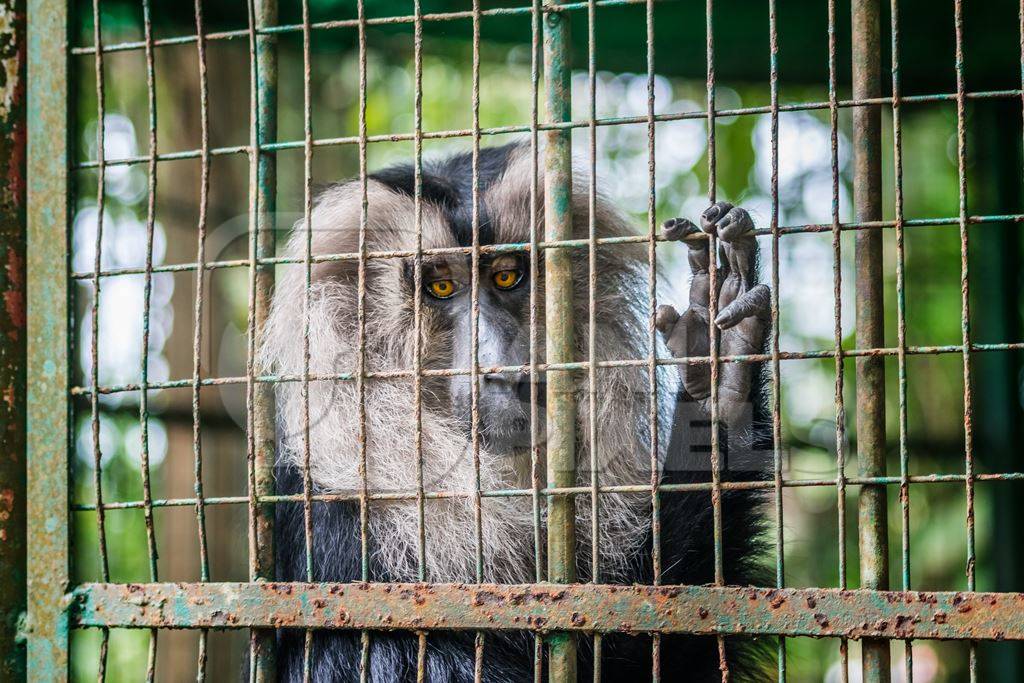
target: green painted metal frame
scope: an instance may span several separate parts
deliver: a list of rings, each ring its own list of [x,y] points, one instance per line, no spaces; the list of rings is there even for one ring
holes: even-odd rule
[[[546,441],[547,483],[550,488],[576,485],[576,382],[572,371],[567,369],[547,372],[546,395]],[[571,252],[566,249],[552,249],[545,254],[545,327],[547,363],[567,363],[575,361],[573,264]],[[545,239],[564,240],[573,238],[572,196],[573,192],[571,131],[567,129],[547,131],[544,152],[544,193]],[[551,122],[571,121],[571,65],[569,61],[570,31],[568,18],[552,2],[543,20],[543,55],[546,112]],[[548,497],[548,581],[555,583],[576,583],[576,504],[573,496],[553,495]],[[558,631],[546,638],[549,645],[549,680],[553,683],[576,680],[577,649],[574,635]]]
[[[33,680],[65,680],[68,670],[69,638],[68,592],[69,588],[69,455],[70,451],[69,396],[69,167],[68,28],[69,5],[63,0],[28,0],[28,95],[27,190],[27,284],[28,376],[33,378],[27,388],[27,460],[28,504],[27,537],[33,539],[28,548],[28,670]]]
[[[885,375],[883,357],[865,357],[856,359],[856,425],[858,470],[861,477],[881,477],[886,475]],[[876,348],[884,345],[884,309],[882,235],[880,231],[862,231],[855,236],[856,341],[858,346]],[[881,106],[867,106],[853,109],[854,210],[857,221],[881,220],[882,215],[881,148]],[[860,488],[858,498],[859,560],[861,587],[885,591],[889,586],[887,488],[882,485],[865,485]],[[852,0],[853,97],[859,99],[881,97],[881,51],[880,0]],[[890,649],[888,640],[866,639],[862,645],[861,663],[863,679],[866,683],[887,683],[890,679]]]

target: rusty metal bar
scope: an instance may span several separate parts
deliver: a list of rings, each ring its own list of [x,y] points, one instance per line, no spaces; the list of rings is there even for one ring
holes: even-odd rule
[[[781,389],[780,343],[781,329],[779,300],[780,296],[779,275],[779,195],[778,190],[779,174],[778,131],[779,106],[778,65],[778,40],[777,9],[775,0],[769,0],[769,13],[771,137],[771,215],[770,220],[771,240],[771,298],[770,302],[771,328],[770,348],[771,356],[771,397],[774,505],[775,521],[776,587],[782,589],[785,584],[785,528],[784,524]],[[787,654],[785,637],[779,637],[777,645],[777,681],[785,683],[787,679]]]
[[[68,181],[69,149],[68,67],[66,49],[68,34],[68,6],[61,0],[29,0],[27,4],[28,28],[28,119],[35,124],[28,130],[27,147],[27,292],[28,296],[27,339],[27,376],[34,378],[27,388],[27,537],[34,539],[28,548],[28,668],[34,678],[60,681],[68,679],[68,621],[64,598],[69,586],[69,469],[70,437],[68,293],[69,205]]]
[[[144,503],[143,513],[146,530],[146,543],[150,582],[158,582],[158,552],[153,514],[151,471],[149,448],[149,354],[154,242],[156,217],[157,177],[157,125],[156,82],[150,0],[142,0],[142,9],[145,41],[146,81],[148,120],[148,142],[150,161],[147,172],[146,242],[144,268],[140,375],[139,412],[140,442],[140,472]],[[146,681],[150,683],[155,679],[158,633],[156,629],[151,629],[149,639]],[[199,270],[197,276],[203,275]]]
[[[955,69],[957,93],[956,99],[958,195],[961,266],[961,312],[963,400],[965,490],[965,519],[967,552],[965,571],[968,590],[976,590],[975,505],[975,468],[973,448],[973,429],[970,342],[971,335],[970,318],[969,239],[967,216],[968,212],[967,146],[964,62],[964,28],[962,0],[954,0]],[[972,639],[969,645],[969,676],[971,683],[978,681],[977,642]]]
[[[571,370],[548,372],[546,388],[546,430],[547,480],[549,486],[575,486],[576,430],[575,382]],[[544,255],[546,360],[550,362],[572,362],[575,358],[572,257],[569,251],[555,249]],[[544,153],[545,236],[548,240],[573,238],[571,137],[569,130],[547,131]],[[543,23],[543,47],[546,112],[550,121],[568,121],[571,117],[571,82],[569,17],[559,11],[556,3],[545,3],[548,10]],[[555,495],[548,498],[548,580],[554,583],[572,583],[576,580],[575,551],[575,500],[570,497]],[[562,632],[549,635],[549,680],[553,683],[563,683],[576,681],[576,643],[573,634]]]
[[[542,36],[542,9],[541,0],[533,0],[531,17],[531,94],[530,143],[531,177],[530,191],[529,262],[529,364],[531,501],[534,543],[534,579],[538,584],[544,580],[546,573],[545,539],[541,521],[542,496],[541,449],[539,400],[538,341],[539,318],[538,285],[540,280],[539,241],[541,225],[538,219],[539,214],[541,181],[539,167],[540,144],[539,135],[539,99],[541,66],[543,61]],[[541,634],[535,634],[533,641],[533,683],[542,683],[545,646]]]
[[[247,410],[249,505],[249,579],[256,582],[274,580],[273,505],[260,499],[274,493],[275,423],[274,394],[273,384],[254,382],[256,345],[270,310],[274,278],[273,266],[259,265],[258,259],[273,256],[275,251],[274,215],[276,208],[276,153],[262,148],[276,139],[277,74],[276,37],[257,34],[257,28],[275,24],[277,17],[277,0],[249,0],[250,100],[250,245],[249,314],[247,336]],[[250,641],[250,680],[259,683],[276,679],[276,668],[273,631],[253,629]]]
[[[25,678],[25,648],[17,633],[26,607],[26,495],[25,448],[26,405],[25,400],[26,374],[25,282],[26,232],[25,162],[26,150],[26,104],[25,100],[26,42],[25,3],[21,0],[0,0],[0,16],[7,17],[0,25],[0,63],[5,65],[5,81],[0,87],[0,131],[0,159],[7,160],[0,175],[0,246],[5,266],[0,274],[0,289],[5,305],[0,313],[0,391],[6,399],[0,403],[0,432],[5,451],[0,460],[0,574],[4,579],[0,586],[0,679],[17,681]]]
[[[856,360],[856,426],[859,473],[862,477],[885,476],[886,469],[884,358],[863,357]],[[884,298],[882,268],[882,235],[876,231],[857,232],[855,250],[856,288],[856,334],[858,347],[881,347],[884,343]],[[855,109],[853,113],[854,184],[854,206],[856,221],[881,220],[881,112],[878,106]],[[888,589],[887,492],[885,486],[867,485],[861,487],[858,498],[860,580],[862,587],[878,590]],[[872,98],[881,96],[880,0],[853,0],[852,9],[853,98]],[[865,683],[887,683],[890,678],[889,642],[866,639],[862,646],[862,672]]]
[[[75,626],[248,628],[255,626],[311,628],[449,630],[456,629],[600,632],[726,634],[902,639],[961,639],[1024,640],[1024,593],[926,592],[690,586],[537,585],[377,583],[237,583],[87,584],[76,588],[72,613]]]
[[[907,591],[911,586],[910,545],[910,510],[909,451],[907,445],[908,425],[907,396],[905,264],[905,242],[903,188],[902,116],[901,95],[899,10],[898,0],[891,0],[890,7],[892,115],[893,143],[894,209],[894,230],[896,253],[896,288],[898,415],[899,463],[901,481],[899,492],[901,515],[901,589]],[[913,642],[909,639],[904,642],[904,662],[905,680],[913,682]]]
[[[480,253],[523,252],[563,248],[579,249],[587,247],[588,239],[569,239],[538,242],[535,246],[529,242],[480,245]],[[181,272],[201,269],[212,270],[226,268],[250,268],[250,259],[212,261],[204,264],[192,263],[154,265],[153,272]],[[969,215],[966,219],[967,224],[1024,223],[1024,213]],[[895,221],[879,220],[843,222],[839,227],[841,231],[859,231],[895,228]],[[830,223],[779,226],[778,235],[830,232],[834,226]],[[960,224],[960,217],[953,217],[906,219],[901,224],[906,227],[937,227]],[[644,243],[648,241],[647,235],[597,238],[597,245]],[[327,262],[359,259],[358,252],[342,252],[330,254],[316,254],[312,260],[314,264]],[[415,254],[410,250],[368,251],[364,256],[369,259],[408,258]],[[423,248],[423,256],[435,255],[469,254],[472,248],[466,247]],[[261,265],[302,264],[302,258],[278,256],[258,259],[257,263]],[[138,267],[115,268],[100,271],[101,278],[143,273],[143,269]],[[71,277],[75,279],[91,279],[91,272],[72,272]],[[759,228],[752,232],[756,236],[772,234],[771,229]],[[657,236],[655,241],[668,241],[663,237]]]
[[[191,387],[193,471],[198,548],[199,554],[200,580],[207,582],[210,578],[205,506],[203,484],[203,460],[201,426],[201,396],[202,364],[201,360],[205,270],[207,225],[210,183],[209,126],[209,91],[202,0],[194,0],[194,16],[197,34],[198,79],[200,95],[200,133],[201,141],[199,202],[197,228],[197,271],[195,281],[195,298],[193,312],[192,381]],[[197,682],[202,683],[206,680],[206,669],[208,657],[208,630],[200,630],[197,657]]]
[[[838,582],[841,589],[847,588],[847,544],[846,533],[847,513],[846,509],[847,483],[845,443],[846,439],[846,408],[844,400],[844,355],[842,347],[842,283],[841,236],[839,202],[838,106],[836,52],[836,9],[834,0],[828,0],[828,72],[830,136],[831,198],[833,272],[833,323],[834,355],[834,412],[836,463],[836,495],[838,562]],[[844,638],[839,644],[841,676],[845,682],[849,676],[849,644]]]
[[[962,96],[967,100],[994,99],[1017,99],[1022,97],[1022,89],[965,92]],[[956,102],[956,92],[902,97],[903,104],[924,104],[940,102]],[[770,105],[715,110],[713,116],[719,118],[770,113]],[[784,112],[827,110],[830,105],[827,100],[780,104],[778,110]],[[692,110],[687,112],[658,114],[654,117],[656,122],[707,119],[708,113],[704,110]],[[470,128],[423,132],[422,140],[432,140],[470,137],[474,134]],[[480,136],[490,136],[532,132],[530,125],[511,125],[481,128]],[[839,108],[852,108],[891,104],[888,96],[862,99],[841,100],[836,103]],[[635,116],[599,118],[595,123],[599,126],[614,126],[647,122],[647,116]],[[413,141],[415,133],[385,133],[366,137],[367,143]],[[539,130],[557,130],[589,127],[589,119],[538,124]],[[355,145],[360,141],[358,136],[313,139],[313,147]],[[304,140],[290,140],[261,146],[265,152],[304,148]],[[198,158],[201,150],[193,149],[159,154],[158,161]],[[148,156],[116,157],[105,162],[106,166],[146,164],[149,160]],[[248,145],[235,145],[210,149],[212,155],[247,154],[252,147]],[[75,162],[72,169],[96,168],[97,160]]]
[[[360,571],[362,581],[369,581],[369,492],[367,466],[367,434],[365,395],[365,369],[366,359],[365,338],[366,316],[366,243],[368,216],[367,148],[366,142],[367,130],[366,110],[367,106],[367,46],[365,4],[364,0],[357,0],[357,12],[359,21],[358,40],[359,78],[358,111],[358,131],[360,138],[358,149],[358,159],[360,183],[360,216],[358,240],[357,281],[357,361],[356,390],[358,401],[358,442],[360,489],[359,493]],[[369,674],[370,633],[364,630],[360,635],[361,652],[359,674],[360,683],[367,683]]]
[[[648,0],[644,13],[645,36],[647,47],[647,232],[647,391],[647,419],[648,423],[650,484],[650,515],[651,583],[656,586],[662,582],[662,499],[658,487],[662,481],[657,415],[657,235],[657,191],[655,147],[657,136],[654,120],[654,0]],[[650,639],[650,683],[659,683],[662,678],[662,636],[654,633]],[[595,635],[594,648],[594,681],[599,681],[599,667],[600,641]],[[591,127],[593,140],[598,136],[595,122]],[[591,94],[592,107],[596,94],[596,84]],[[596,373],[594,358],[591,358],[591,372]],[[591,300],[591,315],[595,315],[593,299]],[[591,109],[591,119],[596,120],[596,113]],[[596,477],[594,497],[598,496]],[[591,73],[596,74],[595,67],[592,62]],[[596,441],[596,435],[591,441],[591,448]],[[596,235],[592,234],[592,241],[596,242]]]
[[[425,13],[419,16],[426,22],[433,22],[471,19],[473,14],[471,10],[462,11]],[[416,23],[416,13],[406,15],[386,16],[367,18],[366,26],[378,26]],[[514,7],[499,7],[484,10],[479,14],[483,17],[497,16],[502,17],[528,15],[533,9],[529,6],[518,6]],[[310,25],[313,30],[326,30],[358,27],[359,19],[346,19],[315,22]],[[257,30],[257,35],[274,35],[300,32],[303,24],[287,24],[283,25],[262,27]],[[100,46],[103,53],[136,50],[143,48],[142,41],[124,41],[124,42]],[[244,38],[249,34],[245,29],[209,33],[206,38],[212,40],[228,40]],[[171,36],[155,42],[157,46],[177,45],[196,41],[196,35]],[[619,7],[631,5],[645,4],[648,0],[596,0],[595,4],[599,7]],[[560,10],[577,11],[586,9],[589,3],[585,0],[560,5]],[[95,46],[80,46],[69,49],[72,55],[86,55],[95,53]]]

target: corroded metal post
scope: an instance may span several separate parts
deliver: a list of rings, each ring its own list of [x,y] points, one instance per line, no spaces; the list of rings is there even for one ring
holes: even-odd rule
[[[547,487],[567,487],[575,485],[575,444],[576,410],[573,375],[569,370],[549,370],[546,377]],[[568,249],[554,248],[545,252],[545,319],[547,364],[574,362],[573,278],[571,253]],[[572,188],[571,133],[569,128],[547,131],[544,158],[545,238],[548,242],[572,238]],[[571,121],[570,42],[568,17],[555,9],[558,5],[546,4],[543,31],[543,45],[545,84],[545,104],[550,123]],[[573,497],[564,495],[548,496],[548,581],[556,583],[575,583],[575,502]],[[555,633],[546,638],[549,644],[550,682],[557,683],[576,681],[576,644],[573,634]]]
[[[25,675],[25,649],[18,639],[19,621],[26,608],[25,467],[25,255],[25,81],[26,35],[24,0],[0,0],[0,64],[5,65],[3,79],[0,83],[0,159],[5,160],[0,171],[0,250],[3,267],[0,271],[0,290],[5,305],[0,309],[0,391],[5,399],[0,402],[0,440],[4,445],[0,457],[0,578],[0,676],[0,680],[11,681],[23,680]]]
[[[875,356],[856,358],[856,426],[859,473],[861,477],[877,477],[886,475],[884,358]],[[882,234],[878,229],[857,230],[855,252],[856,282],[856,341],[859,349],[884,347],[882,255]],[[853,108],[854,186],[855,221],[879,221],[882,217],[881,162],[881,111],[878,105]],[[860,575],[862,588],[886,590],[888,586],[888,564],[886,490],[884,485],[863,485],[860,490],[858,505]],[[852,55],[853,97],[857,100],[881,96],[881,60],[879,0],[852,0]],[[887,682],[890,678],[889,641],[865,639],[862,646],[863,680],[867,683]]]
[[[27,134],[27,222],[28,244],[27,275],[27,376],[33,377],[27,388],[27,537],[34,539],[28,548],[28,669],[37,680],[64,681],[68,675],[68,615],[64,598],[69,586],[69,537],[68,530],[69,454],[68,254],[69,208],[68,200],[69,132],[68,62],[66,52],[68,37],[68,4],[62,0],[28,0],[28,52],[27,119],[33,123]]]
[[[273,472],[276,446],[274,384],[253,381],[255,350],[271,308],[274,282],[274,266],[260,262],[275,256],[276,174],[276,153],[263,148],[277,140],[277,39],[275,35],[256,34],[253,41],[254,81],[253,111],[254,127],[253,161],[255,165],[254,185],[249,188],[255,202],[255,215],[251,217],[255,231],[251,254],[256,260],[253,269],[251,322],[248,372],[252,386],[252,428],[254,435],[253,483],[255,490],[255,506],[250,551],[251,580],[259,581],[275,580],[273,533],[274,505],[261,500],[274,494]],[[276,680],[275,637],[273,630],[260,630],[253,633],[253,672],[255,681],[262,683]],[[277,25],[278,8],[276,0],[255,0],[254,24],[256,29]]]

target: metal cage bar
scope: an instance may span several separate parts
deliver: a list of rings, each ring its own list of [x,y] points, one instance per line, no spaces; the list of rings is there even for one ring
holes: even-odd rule
[[[576,486],[576,411],[574,377],[570,370],[548,372],[546,386],[546,451],[548,487]],[[566,249],[555,249],[546,253],[544,266],[546,358],[548,362],[574,362],[575,352],[572,257]],[[571,138],[569,130],[547,131],[544,153],[544,221],[545,237],[550,240],[572,239],[573,235],[572,193],[573,189]],[[561,122],[571,119],[571,66],[569,62],[569,20],[556,3],[544,4],[548,10],[543,21],[543,47],[546,114],[550,121]],[[576,507],[574,498],[560,495],[550,495],[548,499],[547,580],[553,583],[574,583],[576,579]],[[553,683],[566,683],[577,680],[577,652],[575,635],[557,631],[546,638],[549,645],[549,680]]]
[[[69,28],[67,3],[55,0],[28,0],[28,74],[27,119],[36,124],[28,127],[27,247],[27,376],[34,379],[27,385],[27,537],[35,540],[28,547],[28,629],[27,668],[35,677],[65,680],[68,671],[69,617],[65,602],[70,580],[68,506],[69,502],[70,404],[66,395],[70,382],[69,329],[69,188],[67,171],[69,164],[68,58],[66,51]]]
[[[249,0],[250,102],[249,189],[249,288],[246,371],[247,459],[249,494],[249,572],[251,581],[274,580],[273,505],[261,500],[274,492],[275,416],[273,385],[255,382],[255,369],[257,341],[270,310],[274,280],[274,267],[258,263],[258,259],[273,256],[275,248],[274,215],[276,208],[276,152],[264,150],[264,145],[276,140],[277,88],[276,37],[256,33],[259,27],[275,24],[277,19],[277,0]],[[275,680],[274,631],[253,629],[250,638],[250,680],[256,683]]]
[[[863,477],[886,476],[885,391],[884,362],[881,357],[863,357],[856,360],[856,421],[858,472]],[[881,107],[856,108],[853,113],[854,210],[857,221],[879,220],[882,216],[881,161]],[[884,344],[884,313],[881,234],[877,231],[857,232],[855,248],[856,292],[856,338],[859,346],[879,347]],[[862,587],[877,590],[888,590],[888,540],[887,491],[885,486],[869,485],[860,487],[858,502],[860,580]],[[874,98],[881,96],[880,0],[852,0],[853,98]],[[862,673],[864,681],[886,683],[890,676],[889,641],[866,639],[862,644]]]

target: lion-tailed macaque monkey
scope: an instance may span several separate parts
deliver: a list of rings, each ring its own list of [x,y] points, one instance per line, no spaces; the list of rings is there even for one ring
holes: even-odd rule
[[[493,372],[493,368],[530,368],[532,318],[537,324],[532,343],[538,364],[544,361],[544,252],[531,272],[529,250],[510,248],[479,252],[477,332],[477,449],[473,443],[472,255],[464,248],[473,245],[473,159],[465,153],[423,163],[420,214],[417,219],[413,165],[394,166],[368,176],[364,251],[380,253],[364,261],[364,325],[359,325],[360,248],[362,185],[358,179],[334,185],[318,194],[311,218],[312,278],[308,304],[310,374],[336,376],[359,368],[361,339],[364,386],[351,379],[310,379],[308,454],[301,382],[282,382],[277,387],[278,433],[276,484],[279,494],[302,493],[306,457],[313,494],[347,494],[312,504],[313,581],[352,582],[364,579],[359,492],[369,490],[366,557],[371,582],[476,582],[476,460],[481,491],[518,490],[522,495],[482,497],[482,581],[525,584],[536,580],[531,435],[539,438],[537,473],[544,473],[544,405],[536,410],[541,422],[531,423],[529,371]],[[596,416],[589,413],[589,372],[577,372],[577,484],[589,487],[594,447],[600,486],[650,485],[653,451],[662,485],[711,482],[711,365],[705,362],[659,364],[655,372],[657,410],[651,415],[649,368],[645,361],[596,369]],[[658,358],[708,357],[711,324],[716,326],[720,356],[762,353],[770,326],[768,288],[756,283],[757,246],[748,212],[721,201],[707,209],[697,222],[669,219],[662,234],[687,252],[692,275],[688,305],[682,313],[664,304],[656,312]],[[598,544],[600,583],[653,584],[651,492],[602,492],[595,527],[589,495],[576,495],[577,578],[589,582],[593,542]],[[627,240],[597,246],[595,355],[598,361],[648,359],[651,336],[647,244]],[[478,159],[478,244],[528,244],[532,222],[543,237],[543,188],[531,203],[532,155],[528,143],[480,149]],[[717,393],[721,481],[761,479],[768,467],[761,372],[756,363],[720,362]],[[714,513],[707,486],[660,493],[660,585],[714,583]],[[305,265],[280,266],[272,311],[260,344],[263,371],[298,376],[303,372]],[[723,579],[730,585],[764,584],[758,558],[763,522],[758,494],[732,487],[721,495]],[[313,636],[309,675],[313,681],[358,681],[363,650],[360,632],[321,629]],[[660,648],[661,671],[693,681],[720,680],[719,650],[715,637],[663,635]],[[487,634],[482,679],[502,683],[533,680],[533,636],[525,631]],[[378,683],[416,680],[418,638],[408,632],[373,632],[369,638],[368,677]],[[474,633],[431,632],[426,639],[425,666],[428,681],[474,680]],[[605,681],[649,681],[652,664],[651,636],[608,633],[602,641],[602,672]],[[277,577],[283,581],[306,581],[303,504],[277,504]],[[574,259],[575,344],[578,361],[588,360],[589,266],[585,248]],[[732,679],[755,678],[766,662],[766,647],[753,639],[730,637],[724,648]],[[281,681],[303,680],[304,632],[280,629],[278,663]],[[599,239],[637,235],[635,228],[605,197],[597,198],[595,224]],[[572,207],[575,239],[589,236],[588,177],[576,172]],[[305,221],[297,222],[284,254],[302,262],[307,245]],[[580,681],[593,676],[592,638],[578,637]],[[717,258],[717,291],[711,292],[710,259]],[[421,479],[426,496],[421,521],[416,493]],[[422,377],[418,393],[413,375],[418,356]],[[708,234],[717,235],[718,254],[710,254]],[[417,274],[417,227],[423,250]],[[547,518],[540,496],[541,539]],[[717,299],[715,320],[709,316],[711,296]],[[596,443],[591,443],[590,420],[596,420]],[[544,401],[543,372],[536,393]],[[537,306],[531,319],[531,289]]]

